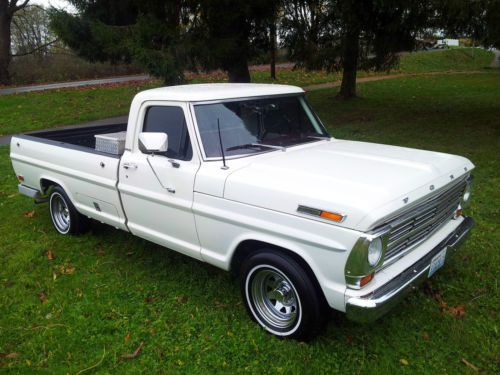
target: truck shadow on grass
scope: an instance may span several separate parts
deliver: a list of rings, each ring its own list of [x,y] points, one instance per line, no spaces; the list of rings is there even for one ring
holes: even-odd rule
[[[151,289],[144,288],[146,298],[137,298],[135,302],[155,303],[161,299],[168,299],[174,297],[176,303],[185,303],[192,300],[194,310],[202,306],[206,310],[218,313],[222,310],[227,310],[249,325],[253,325],[256,331],[262,329],[252,322],[245,309],[240,292],[239,280],[238,276],[231,272],[226,272],[207,263],[185,256],[167,248],[153,243],[96,221],[91,221],[89,233],[82,236],[86,238],[90,237],[96,244],[87,250],[87,255],[94,256],[104,256],[110,262],[119,267],[119,273],[130,272],[134,274],[146,275]],[[345,318],[345,314],[332,309],[327,309],[328,316],[326,330],[320,337],[326,340],[330,340],[341,333],[349,342],[351,335],[367,335],[374,334],[376,330],[374,324],[362,324],[354,323]],[[389,317],[384,317],[380,321],[404,318],[400,312],[406,310],[403,306],[399,311],[393,311]]]

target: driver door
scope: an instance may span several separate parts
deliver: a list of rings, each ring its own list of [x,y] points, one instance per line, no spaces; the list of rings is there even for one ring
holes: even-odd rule
[[[128,219],[127,226],[133,234],[195,258],[201,259],[199,242],[195,226],[194,216],[192,210],[194,181],[201,162],[193,151],[188,123],[188,108],[182,104],[161,102],[148,104],[141,109],[139,118],[144,118],[143,124],[139,124],[132,149],[125,151],[120,164],[118,185],[124,209]],[[139,132],[162,132],[168,135],[168,149],[165,153],[152,154],[144,153],[139,149],[137,140]]]

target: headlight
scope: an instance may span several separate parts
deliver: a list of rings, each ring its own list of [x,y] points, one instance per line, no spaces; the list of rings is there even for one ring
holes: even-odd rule
[[[379,238],[375,238],[370,244],[368,248],[368,262],[372,267],[377,265],[382,255],[382,251],[383,247],[382,244],[382,240]]]
[[[379,265],[383,262],[384,252],[387,245],[390,227],[386,227],[374,233],[369,233],[361,236],[355,244],[347,260],[345,268],[345,276],[348,286],[355,289],[361,288],[373,278],[374,273]]]

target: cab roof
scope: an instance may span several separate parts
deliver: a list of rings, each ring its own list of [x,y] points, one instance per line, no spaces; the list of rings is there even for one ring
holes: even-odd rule
[[[237,83],[213,83],[209,84],[194,84],[164,87],[142,91],[135,96],[141,101],[152,100],[165,100],[191,102],[209,101],[252,97],[274,95],[299,94],[305,92],[302,88],[290,85],[268,84],[257,84],[247,83],[243,84]]]

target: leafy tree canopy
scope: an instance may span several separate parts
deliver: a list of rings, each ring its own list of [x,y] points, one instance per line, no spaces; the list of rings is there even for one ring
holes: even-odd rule
[[[244,0],[178,0],[174,1],[162,0],[68,0],[78,9],[78,14],[74,15],[58,10],[53,10],[51,14],[51,25],[60,38],[81,56],[92,61],[109,60],[115,62],[132,60],[140,64],[152,74],[164,78],[166,83],[173,84],[182,82],[184,69],[207,69],[220,68],[228,72],[231,81],[249,81],[248,61],[264,43],[265,38],[264,21],[266,20],[269,1],[257,0],[248,2]]]

